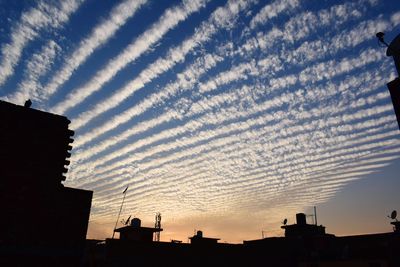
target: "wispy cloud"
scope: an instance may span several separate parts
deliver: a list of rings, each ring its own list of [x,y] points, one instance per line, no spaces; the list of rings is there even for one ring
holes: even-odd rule
[[[31,99],[36,99],[39,97],[41,88],[39,79],[47,73],[53,64],[54,59],[61,49],[61,47],[51,40],[46,43],[38,53],[32,55],[31,59],[27,62],[26,67],[24,73],[24,80],[19,83],[18,87],[16,92],[10,96],[5,97],[6,100],[19,104],[23,104],[26,100]]]
[[[328,27],[338,27],[350,20],[355,20],[361,17],[366,10],[366,6],[370,5],[369,1],[360,1],[335,5],[329,8],[319,10],[315,12],[307,11],[302,12],[289,19],[282,27],[274,26],[266,33],[262,31],[258,33],[255,37],[249,38],[238,53],[243,56],[255,50],[265,50],[269,51],[273,46],[278,46],[283,43],[287,43],[292,44],[304,39],[312,33],[320,29]],[[380,19],[376,21],[366,22],[360,26],[358,30],[353,30],[351,35],[346,31],[337,37],[336,43],[326,44],[327,49],[327,53],[333,53],[344,46],[355,45],[363,40],[372,38],[371,33],[377,30],[389,26],[389,23]],[[333,52],[328,50],[333,48]],[[285,49],[284,45],[281,49]],[[354,38],[354,40],[349,39]]]
[[[269,20],[273,18],[278,16],[278,14],[287,9],[294,9],[294,8],[299,6],[300,2],[299,0],[285,0],[281,1],[276,1],[263,7],[252,19],[250,23],[250,28],[253,29],[257,26],[260,25],[264,24]]]
[[[198,90],[203,93],[212,89],[216,89],[219,85],[225,84],[234,80],[238,80],[243,79],[247,76],[246,72],[254,76],[264,73],[269,69],[273,69],[274,72],[282,69],[282,61],[278,58],[271,58],[271,56],[261,60],[257,63],[259,68],[256,69],[255,62],[243,63],[228,71],[220,73],[216,78],[210,80],[206,83],[201,83]],[[109,122],[108,122],[101,127],[97,128],[78,139],[75,144],[78,147],[87,142],[125,122],[143,112],[143,103],[139,105],[139,106],[131,108],[123,113],[118,115]],[[286,86],[295,84],[297,81],[297,77],[291,75],[287,77],[282,77],[270,80],[271,88],[284,85]],[[147,100],[143,102],[147,103],[146,108],[150,108],[152,104],[158,103],[167,96],[173,94],[169,88],[171,86],[167,86],[167,89],[163,90],[160,94],[156,94],[151,98],[157,100],[157,102]],[[291,54],[293,55],[284,54],[286,58],[292,58],[298,53],[297,50]],[[314,48],[310,47],[308,50],[302,50],[307,53]],[[331,40],[326,40],[323,45],[329,44]],[[364,65],[365,61],[357,62],[360,65]],[[197,73],[202,73],[201,69],[194,71]],[[331,68],[335,70],[335,65]],[[176,116],[170,116],[171,119]],[[371,57],[371,61],[375,60]],[[353,59],[353,61],[357,61],[357,59]],[[323,65],[326,63],[322,63],[319,65]],[[328,73],[332,73],[331,69]],[[181,76],[185,76],[184,72]],[[304,72],[301,76],[305,76]],[[194,85],[187,85],[190,87]],[[323,14],[325,12],[319,12]],[[342,65],[346,65],[344,62]]]
[[[222,181],[216,182],[220,184],[214,184],[215,180],[205,181],[212,174],[206,169],[212,166],[206,157],[196,159],[197,164],[194,165],[189,163],[187,159],[183,164],[175,163],[170,163],[170,171],[179,170],[184,173],[189,170],[183,166],[189,167],[194,175],[187,179],[184,175],[174,175],[174,179],[169,178],[164,174],[158,172],[153,175],[162,175],[164,184],[154,184],[153,176],[149,173],[146,173],[145,176],[139,175],[137,179],[136,189],[132,189],[130,197],[136,197],[136,203],[142,202],[146,206],[146,195],[153,194],[159,189],[164,189],[170,186],[169,182],[174,183],[174,181],[181,181],[184,187],[190,185],[191,189],[197,191],[199,195],[203,195],[203,190],[199,190],[196,185],[203,184],[204,190],[217,189],[215,192],[219,193],[220,197],[224,197],[228,192],[235,193],[231,191],[234,188],[239,191],[243,192],[243,189],[251,195],[256,188],[265,188],[266,185],[270,190],[269,195],[277,194],[287,192],[292,187],[300,184],[304,184],[310,186],[314,184],[318,184],[318,180],[312,179],[320,176],[308,175],[304,173],[296,174],[293,169],[287,172],[275,172],[278,170],[289,170],[287,164],[290,159],[282,161],[282,157],[278,157],[277,160],[285,164],[280,164],[279,169],[271,169],[272,164],[268,167],[263,167],[259,166],[257,170],[264,173],[259,175],[249,176],[247,181],[243,176],[239,184],[226,180],[227,189],[221,189]],[[330,155],[333,157],[325,160],[318,160],[315,162],[309,161],[309,156],[314,152],[310,149],[306,154],[302,154],[302,158],[296,155],[296,159],[302,159],[306,163],[307,167],[295,168],[299,170],[308,170],[314,172],[328,168],[334,168],[339,165],[342,169],[348,166],[362,166],[364,162],[346,161],[352,159],[359,157],[379,158],[383,159],[384,155],[394,154],[399,151],[398,141],[396,147],[384,151],[378,150],[371,154],[371,149],[388,145],[395,144],[390,140],[386,142],[376,142],[372,145],[365,146],[359,150],[354,150],[356,154],[349,152],[352,150],[341,150],[336,156]],[[282,175],[287,178],[292,177],[302,177],[302,180],[297,181],[290,178],[290,183],[285,185],[282,181]],[[110,192],[107,192],[108,198],[104,197],[99,197],[103,199],[100,203],[106,204],[110,202]],[[221,199],[212,198],[209,202],[221,203]],[[238,151],[242,151],[238,146],[232,147]],[[140,177],[146,177],[147,179],[141,180]],[[263,185],[265,187],[260,187],[260,180]],[[396,133],[394,129],[392,135],[393,137]],[[369,140],[375,140],[370,135]],[[380,162],[377,159],[370,162]],[[244,156],[239,153],[237,157]],[[344,178],[343,177],[337,176],[337,179]],[[223,172],[224,176],[229,173]],[[265,180],[266,176],[270,178]],[[311,198],[316,196],[310,195]],[[184,191],[183,187],[179,187]],[[273,162],[267,162],[270,164]],[[303,181],[309,181],[306,183]]]
[[[398,12],[394,13],[391,17],[391,22],[393,26],[396,26],[400,24],[400,12]]]
[[[294,5],[284,9],[276,2],[261,8],[239,34],[244,39],[221,42],[208,53],[199,53],[189,66],[177,74],[175,80],[164,84],[162,89],[149,93],[134,106],[122,111],[107,121],[82,134],[83,139],[77,138],[78,150],[71,167],[70,183],[96,189],[95,203],[100,206],[117,207],[121,181],[135,181],[126,199],[135,202],[134,211],[142,214],[160,207],[170,215],[177,216],[177,204],[190,215],[199,212],[224,214],[229,209],[265,212],[271,206],[297,210],[312,204],[327,201],[351,181],[362,178],[386,166],[398,158],[400,143],[389,94],[384,86],[392,74],[383,50],[370,44],[376,31],[392,30],[396,22],[395,15],[384,18],[380,16],[363,19],[369,6],[376,5],[374,1],[349,2],[313,11],[304,10],[293,0]],[[140,88],[146,88],[146,83],[156,80],[159,74],[171,70],[174,64],[185,62],[186,54],[177,53],[178,61],[158,61],[159,67],[147,68],[135,80]],[[277,23],[279,15],[264,13],[273,6],[286,15],[297,9],[302,10],[296,17],[290,16],[285,23]],[[103,109],[98,109],[76,125],[83,126],[97,116],[122,103],[117,101]],[[210,56],[217,56],[214,64],[205,69],[198,63]],[[97,212],[97,218],[107,219],[112,215],[110,209]],[[237,25],[228,22],[229,32]],[[146,114],[146,120],[132,120]],[[162,203],[155,204],[153,199],[162,199]],[[287,193],[295,199],[287,200]],[[268,25],[264,31],[259,25]],[[205,39],[202,45],[213,40]],[[269,25],[268,20],[277,18]],[[258,34],[251,29],[260,29]]]
[[[194,84],[193,82],[199,78],[197,76],[209,68],[200,64],[195,66],[189,68],[189,72],[193,74],[191,83],[181,77],[188,77],[187,71],[180,74],[181,78],[177,82],[167,86],[164,90],[138,105],[117,116],[102,126],[91,131],[76,140],[76,147],[81,146],[102,134],[131,119],[156,103],[159,103],[164,98],[172,94],[182,87],[191,88]],[[146,131],[150,127],[154,127],[158,124],[174,119],[180,118],[180,115],[173,111],[156,119],[147,121],[145,124],[141,124],[134,127],[120,135],[96,145],[95,150],[85,148],[84,158],[97,151],[102,150],[127,138],[142,131]],[[238,99],[248,94],[248,89],[244,89],[242,94],[237,92],[219,95],[211,98],[207,98],[197,103],[191,103],[189,108],[185,111],[186,116],[193,116],[197,114],[203,114],[216,108],[218,109],[218,105],[232,99]],[[247,63],[234,67],[230,70],[222,73],[211,79],[205,84],[199,83],[199,90],[206,88],[219,86],[241,78],[243,71],[251,70],[252,75],[257,75],[260,71],[254,68],[254,64]],[[308,73],[309,68],[316,69],[321,65],[328,65],[331,67],[324,70],[325,75],[332,77],[344,72],[348,72],[350,69],[341,70],[340,65],[348,65],[342,62],[357,61],[354,67],[363,66],[371,61],[359,60],[360,56],[356,56],[355,59],[344,59],[333,67],[331,63],[323,63],[312,66],[301,72],[300,75],[302,82],[313,81],[316,79],[313,75],[306,75],[303,73]],[[328,93],[332,95],[348,87],[342,87],[345,85],[359,86],[361,81],[365,81],[369,78],[361,76],[357,83],[355,80],[348,80],[339,87],[339,91],[330,85],[331,90],[312,88],[315,90],[308,90],[307,96],[308,102],[312,99],[321,99],[325,96],[320,92]],[[274,90],[298,83],[297,76],[291,75],[289,76],[270,80],[268,90]],[[273,100],[276,104],[291,103],[296,96],[298,101],[300,96],[293,93],[292,96],[286,95],[280,99],[278,98]],[[177,129],[170,132],[164,136],[169,136],[181,133],[181,129]],[[77,158],[81,159],[82,155],[77,150]],[[361,52],[361,59],[364,58],[365,52]],[[260,108],[253,111],[249,110],[251,115],[251,112],[259,112]],[[377,59],[373,57],[368,58],[375,62]],[[188,126],[188,128],[193,130],[193,126]],[[383,81],[376,80],[375,84]],[[124,154],[121,150],[119,153]]]
[[[65,61],[59,71],[58,70],[47,85],[43,86],[43,91],[40,96],[40,100],[43,101],[56,92],[59,87],[72,76],[74,71],[82,64],[85,62],[88,57],[94,53],[96,49],[97,49],[107,42],[137,11],[141,7],[148,1],[146,0],[126,0],[113,8],[106,19],[94,27],[90,35],[80,41],[78,48],[65,58]]]
[[[52,108],[52,111],[56,113],[63,113],[72,107],[80,103],[90,95],[101,89],[101,87],[115,76],[117,72],[124,68],[128,64],[135,60],[157,42],[169,31],[177,26],[182,21],[188,18],[191,14],[200,10],[209,1],[205,0],[197,0],[195,1],[185,1],[181,4],[172,8],[167,9],[157,22],[153,24],[150,28],[138,37],[116,57],[109,61],[105,67],[97,72],[93,78],[83,86],[73,90],[66,98],[65,100]],[[124,99],[123,92],[118,92],[120,99]],[[129,83],[127,86],[132,87]]]
[[[155,105],[168,99],[171,95],[191,89],[197,82],[200,76],[204,74],[209,69],[215,66],[218,62],[222,60],[221,56],[212,55],[208,55],[203,58],[199,58],[196,62],[189,66],[181,73],[177,75],[177,81],[166,85],[160,92],[152,94],[149,97],[133,107],[128,109],[122,113],[117,115],[103,125],[96,128],[76,139],[75,146],[79,147],[101,135],[109,131],[139,115]],[[170,120],[179,116],[179,112],[172,115],[170,114],[157,118],[158,123],[162,123],[167,116]],[[141,124],[139,128],[144,131],[149,128]],[[145,125],[152,125],[148,120]],[[119,140],[117,136],[114,140]]]
[[[257,114],[258,112],[270,110],[276,107],[290,103],[295,104],[293,101],[306,103],[313,99],[316,101],[321,101],[325,98],[333,95],[337,93],[335,87],[329,86],[321,86],[321,88],[316,88],[314,94],[311,90],[306,94],[307,98],[299,98],[300,94],[292,93],[292,96],[284,95],[281,99],[268,101],[264,104],[242,112],[242,114],[236,112],[232,113],[231,111],[227,110],[225,115],[220,114],[217,116],[211,113],[189,123],[182,128],[173,129],[141,141],[131,145],[97,160],[91,163],[103,164],[119,155],[129,155],[142,146],[163,138],[169,138],[177,134],[188,133],[193,132],[194,130],[203,128],[204,124],[209,125],[215,125],[237,118],[249,117],[252,113]],[[153,150],[158,147],[153,148],[151,153],[158,153],[168,148],[173,149],[195,143],[208,138],[209,131],[205,131],[205,136],[198,132],[196,138],[184,139],[184,142],[178,141],[176,143],[166,144],[158,146],[161,150]],[[324,109],[316,109],[311,112],[304,112],[292,111],[289,116],[294,116],[302,120],[306,120],[312,118],[309,116],[322,116],[328,112]],[[275,113],[275,115],[267,115],[254,121],[254,123],[265,123],[276,120],[282,113]],[[219,128],[215,134],[229,135],[231,133],[225,131],[229,129],[234,132],[242,128],[235,124],[230,126]],[[283,122],[286,124],[279,124],[273,127],[269,126],[271,130],[274,129],[287,129],[286,121]],[[358,101],[354,108],[364,106],[368,103],[372,103],[371,100],[362,102]],[[366,85],[366,88],[373,87],[375,83],[379,83],[379,80]],[[354,89],[357,83],[349,81],[342,82],[345,84],[352,84]],[[120,160],[116,165],[123,166],[126,164],[131,164]],[[359,116],[363,114],[369,115],[372,110],[365,113],[357,113],[352,116]],[[346,111],[346,106],[340,109],[336,109],[335,112]],[[83,169],[93,169],[96,165],[91,167],[82,165]],[[364,77],[378,76],[368,72]],[[363,83],[361,78],[358,82],[358,86],[362,87]],[[331,88],[335,90],[327,91],[322,88]],[[147,153],[140,152],[141,157],[144,157]],[[112,170],[113,166],[108,164],[108,170]],[[390,104],[384,110],[391,110]],[[382,97],[388,97],[387,91]],[[346,87],[336,86],[338,88],[346,89]],[[291,126],[292,132],[297,128]],[[348,121],[350,118],[345,117],[344,121]],[[340,121],[332,121],[336,123],[340,123]],[[206,110],[201,113],[205,114]],[[315,92],[320,92],[317,95]],[[248,126],[243,129],[248,129]],[[379,100],[379,98],[374,100]],[[241,94],[236,95],[240,96]],[[313,128],[308,129],[312,130]]]
[[[31,23],[24,22],[22,18],[9,29],[0,29],[13,35],[23,23],[32,31],[22,45],[12,72],[23,71],[9,75],[5,90],[11,92],[5,98],[21,103],[28,98],[44,101],[55,112],[68,114],[76,134],[66,185],[94,190],[93,220],[110,221],[118,207],[123,185],[132,184],[126,196],[126,210],[144,217],[156,210],[167,213],[169,217],[183,219],[189,216],[217,214],[223,218],[234,212],[246,217],[249,212],[261,217],[259,226],[270,225],[284,216],[279,210],[297,212],[309,206],[328,201],[350,182],[373,174],[399,159],[400,143],[395,115],[386,83],[395,76],[393,65],[375,39],[376,32],[385,31],[388,36],[393,36],[400,22],[399,11],[375,0],[321,2],[311,6],[302,0],[264,1],[227,0],[221,3],[202,0],[157,4],[145,1],[122,0],[115,4],[102,5],[95,11],[104,19],[85,25],[85,29],[72,36],[67,21],[47,27],[49,21],[40,17],[33,19],[35,10],[54,14],[42,6],[54,6],[54,10],[61,10],[61,3],[41,2],[25,12],[31,14]],[[130,24],[140,26],[140,33],[130,40],[118,33],[119,29],[129,31]],[[88,1],[71,19],[71,26],[85,20],[80,17],[94,4]],[[94,75],[78,77],[78,73],[86,73],[89,61]],[[142,16],[153,16],[143,21]],[[60,31],[61,24],[68,26]],[[129,74],[128,67],[136,74]],[[268,213],[268,223],[264,218]]]
[[[30,9],[22,14],[19,22],[15,24],[10,35],[10,42],[2,45],[1,50],[0,75],[0,85],[4,84],[8,77],[12,75],[15,67],[20,60],[22,52],[28,43],[37,37],[41,30],[58,28],[65,24],[68,20],[70,15],[78,9],[83,0],[66,0],[54,5],[49,4],[43,1],[38,2],[37,6]]]
[[[243,10],[250,5],[250,2],[244,1],[230,1],[223,7],[217,8],[206,22],[203,22],[195,32],[193,36],[188,38],[182,42],[182,44],[169,50],[166,57],[157,59],[154,63],[150,64],[146,69],[141,72],[137,78],[127,83],[127,85],[117,91],[107,99],[102,101],[94,107],[94,108],[83,113],[73,120],[72,127],[77,128],[81,127],[100,114],[117,106],[127,98],[140,89],[159,75],[169,70],[178,63],[184,61],[187,54],[201,44],[210,40],[210,39],[217,31],[223,27],[229,26],[229,23]]]
[[[205,155],[207,158],[207,156],[210,152],[211,151],[207,150],[202,154]],[[184,162],[180,162],[183,160],[179,160],[176,162],[179,162],[183,164],[182,166],[185,166],[186,163]],[[196,161],[202,162],[201,158],[195,158]],[[212,143],[213,142],[207,144],[209,145],[206,146],[202,146],[205,148],[211,145]],[[264,147],[265,151],[269,151],[271,150]],[[144,173],[145,169],[141,169],[141,173],[143,171]],[[368,135],[366,135],[370,138],[375,138]],[[278,129],[282,129],[282,125],[281,127],[277,127]],[[282,136],[282,140],[286,139],[284,138],[286,137]],[[287,144],[281,144],[284,145],[286,148],[287,146]],[[192,149],[187,150],[189,151],[193,151],[193,147]],[[221,143],[217,143],[217,144],[222,145]],[[216,159],[219,158],[217,155]],[[223,140],[225,142],[226,142],[224,138]],[[170,166],[168,163],[167,166]],[[393,133],[395,134],[395,130]],[[287,162],[289,161],[285,161],[283,162]],[[230,148],[229,146],[226,147]],[[224,168],[220,169],[223,170]],[[340,124],[341,123],[337,124],[340,125]],[[343,139],[341,142],[342,143]],[[232,142],[227,142],[230,143]],[[237,150],[240,151],[242,150]],[[392,128],[394,128],[393,126]],[[361,139],[360,141],[362,141]],[[197,150],[196,148],[195,150]],[[291,162],[290,160],[289,162]],[[393,134],[392,135],[393,137]],[[234,148],[233,149],[234,151]],[[317,154],[318,156],[318,153]]]
[[[139,164],[142,175],[149,171],[159,170],[160,167],[175,163],[185,165],[189,162],[184,162],[185,159],[199,161],[204,160],[201,156],[214,158],[210,154],[211,152],[222,153],[225,149],[235,151],[233,144],[242,145],[250,145],[241,141],[243,137],[258,140],[260,135],[267,129],[281,129],[289,126],[287,121],[274,125],[270,125],[274,120],[274,116],[265,115],[256,119],[249,119],[245,122],[241,123],[234,123],[216,130],[199,132],[196,138],[188,139],[182,138],[174,142],[162,144],[142,152],[137,155],[128,157],[124,160],[120,159],[112,164],[104,162],[101,163],[100,168],[96,168],[93,172],[99,177],[110,175],[110,170],[113,173],[123,173],[127,166]],[[306,127],[301,127],[296,133],[299,136],[293,136],[292,132],[283,132],[279,130],[274,134],[270,132],[271,138],[270,142],[263,140],[267,144],[253,144],[263,148],[264,151],[268,151],[280,154],[281,150],[292,149],[291,153],[286,156],[283,150],[282,153],[287,158],[293,157],[297,158],[295,151],[291,145],[290,135],[294,141],[298,141],[302,140],[304,144],[313,144],[310,140],[310,130]],[[359,111],[352,118],[348,113],[344,116],[342,121],[356,121],[357,119],[364,118],[390,110],[390,105],[383,107],[381,111],[368,109],[363,111]],[[153,158],[162,155],[168,150],[172,151],[180,147],[179,152],[164,156],[156,161],[157,165],[154,163],[147,163],[146,158]],[[340,127],[340,122],[334,121],[324,126],[330,128]],[[218,167],[223,172],[227,171],[219,161]],[[313,146],[305,150],[302,146],[295,150],[306,151],[310,151]],[[275,158],[268,158],[269,163],[275,163]],[[339,132],[331,137],[340,136],[343,132]],[[372,127],[368,124],[364,124],[359,127]],[[322,110],[320,115],[314,115],[319,117],[323,116],[324,110]],[[288,116],[292,116],[299,111],[294,111]],[[318,121],[319,125],[324,120],[323,117]],[[307,120],[305,116],[300,115],[298,117]],[[256,131],[250,129],[256,129],[260,126],[264,126]],[[327,140],[324,136],[320,136],[321,140]],[[327,150],[327,142],[324,146],[320,146]],[[284,160],[292,164],[296,164],[296,162]],[[333,145],[337,148],[337,143],[330,143]],[[279,136],[279,140],[272,141]],[[305,139],[303,141],[301,133]],[[394,135],[395,131],[393,131],[392,136]],[[276,159],[278,163],[280,159]],[[370,138],[375,138],[371,135]],[[354,142],[361,142],[359,140]],[[315,144],[319,147],[318,143]]]

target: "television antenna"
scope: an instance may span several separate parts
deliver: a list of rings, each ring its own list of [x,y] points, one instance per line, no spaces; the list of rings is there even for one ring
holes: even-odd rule
[[[129,224],[131,216],[132,215],[130,215],[127,220],[123,220],[121,221],[124,226],[125,224],[125,226]]]
[[[127,189],[128,191],[129,185],[124,189],[123,193],[123,197],[119,212],[117,218],[113,231],[112,239],[114,239],[115,232],[119,219],[123,206],[125,200]]]
[[[306,217],[311,217],[312,219],[312,224],[315,224],[315,218],[314,214],[306,214]]]
[[[265,233],[267,232],[263,230],[261,231],[262,233],[262,239],[266,238],[265,237]]]
[[[312,214],[305,215],[308,217],[312,217],[313,223],[315,225],[317,225],[317,213],[316,206],[314,206],[313,209],[314,213]]]
[[[161,229],[161,213],[157,212],[155,216],[155,228],[157,229]],[[155,232],[155,234],[154,241],[159,242],[160,240],[160,231],[159,231]]]
[[[376,35],[381,46],[386,47],[387,47],[386,54],[386,56],[393,57],[398,74],[400,77],[400,34],[395,37],[389,44],[384,40],[384,35],[386,35],[382,32],[378,32]]]
[[[384,34],[383,32],[379,32],[376,34],[376,38],[377,37],[379,42],[384,46],[389,47],[389,44],[386,43],[384,39]]]

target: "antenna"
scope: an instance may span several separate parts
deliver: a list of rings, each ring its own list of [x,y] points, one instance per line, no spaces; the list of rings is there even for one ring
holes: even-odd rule
[[[314,215],[315,221],[315,225],[319,225],[317,223],[317,217],[316,206],[314,206]]]
[[[315,215],[313,214],[307,214],[306,217],[311,217],[313,222],[314,225],[315,223]]]
[[[263,233],[267,232],[263,230],[261,231],[262,233],[262,238],[264,239],[265,238],[265,234]]]
[[[380,43],[387,47],[386,54],[386,56],[390,56],[393,57],[398,74],[400,77],[400,34],[395,37],[389,44],[384,41],[384,33],[382,32],[378,32],[376,35]]]
[[[389,46],[384,40],[384,34],[383,32],[379,32],[376,34],[376,38],[377,37],[379,42],[383,44],[387,47]]]
[[[161,213],[157,212],[155,216],[155,228],[157,229],[161,229]],[[160,240],[160,231],[159,231],[155,232],[155,234],[154,241],[159,242]]]
[[[112,239],[114,239],[115,232],[118,222],[122,209],[124,202],[127,190],[128,190],[129,185],[128,185],[123,192],[123,198],[120,208],[117,218],[114,228],[113,232]]]
[[[126,226],[127,225],[128,225],[130,221],[131,215],[130,215],[127,220],[122,219],[121,222],[122,224]]]
[[[131,215],[130,215],[126,221],[125,220],[124,225],[128,225],[130,221]]]

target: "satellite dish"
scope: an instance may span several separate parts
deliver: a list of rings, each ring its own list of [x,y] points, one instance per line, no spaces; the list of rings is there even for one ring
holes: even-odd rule
[[[285,218],[283,222],[284,225],[288,224],[287,223],[287,219]]]
[[[131,214],[125,222],[125,225],[128,225],[131,217]]]
[[[397,211],[395,210],[393,210],[390,216],[391,219],[395,220],[397,216]]]

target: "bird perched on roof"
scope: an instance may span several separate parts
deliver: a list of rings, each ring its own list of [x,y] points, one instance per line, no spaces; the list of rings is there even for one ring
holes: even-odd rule
[[[25,100],[24,107],[29,108],[31,107],[32,103],[32,102],[29,98],[26,102]]]

